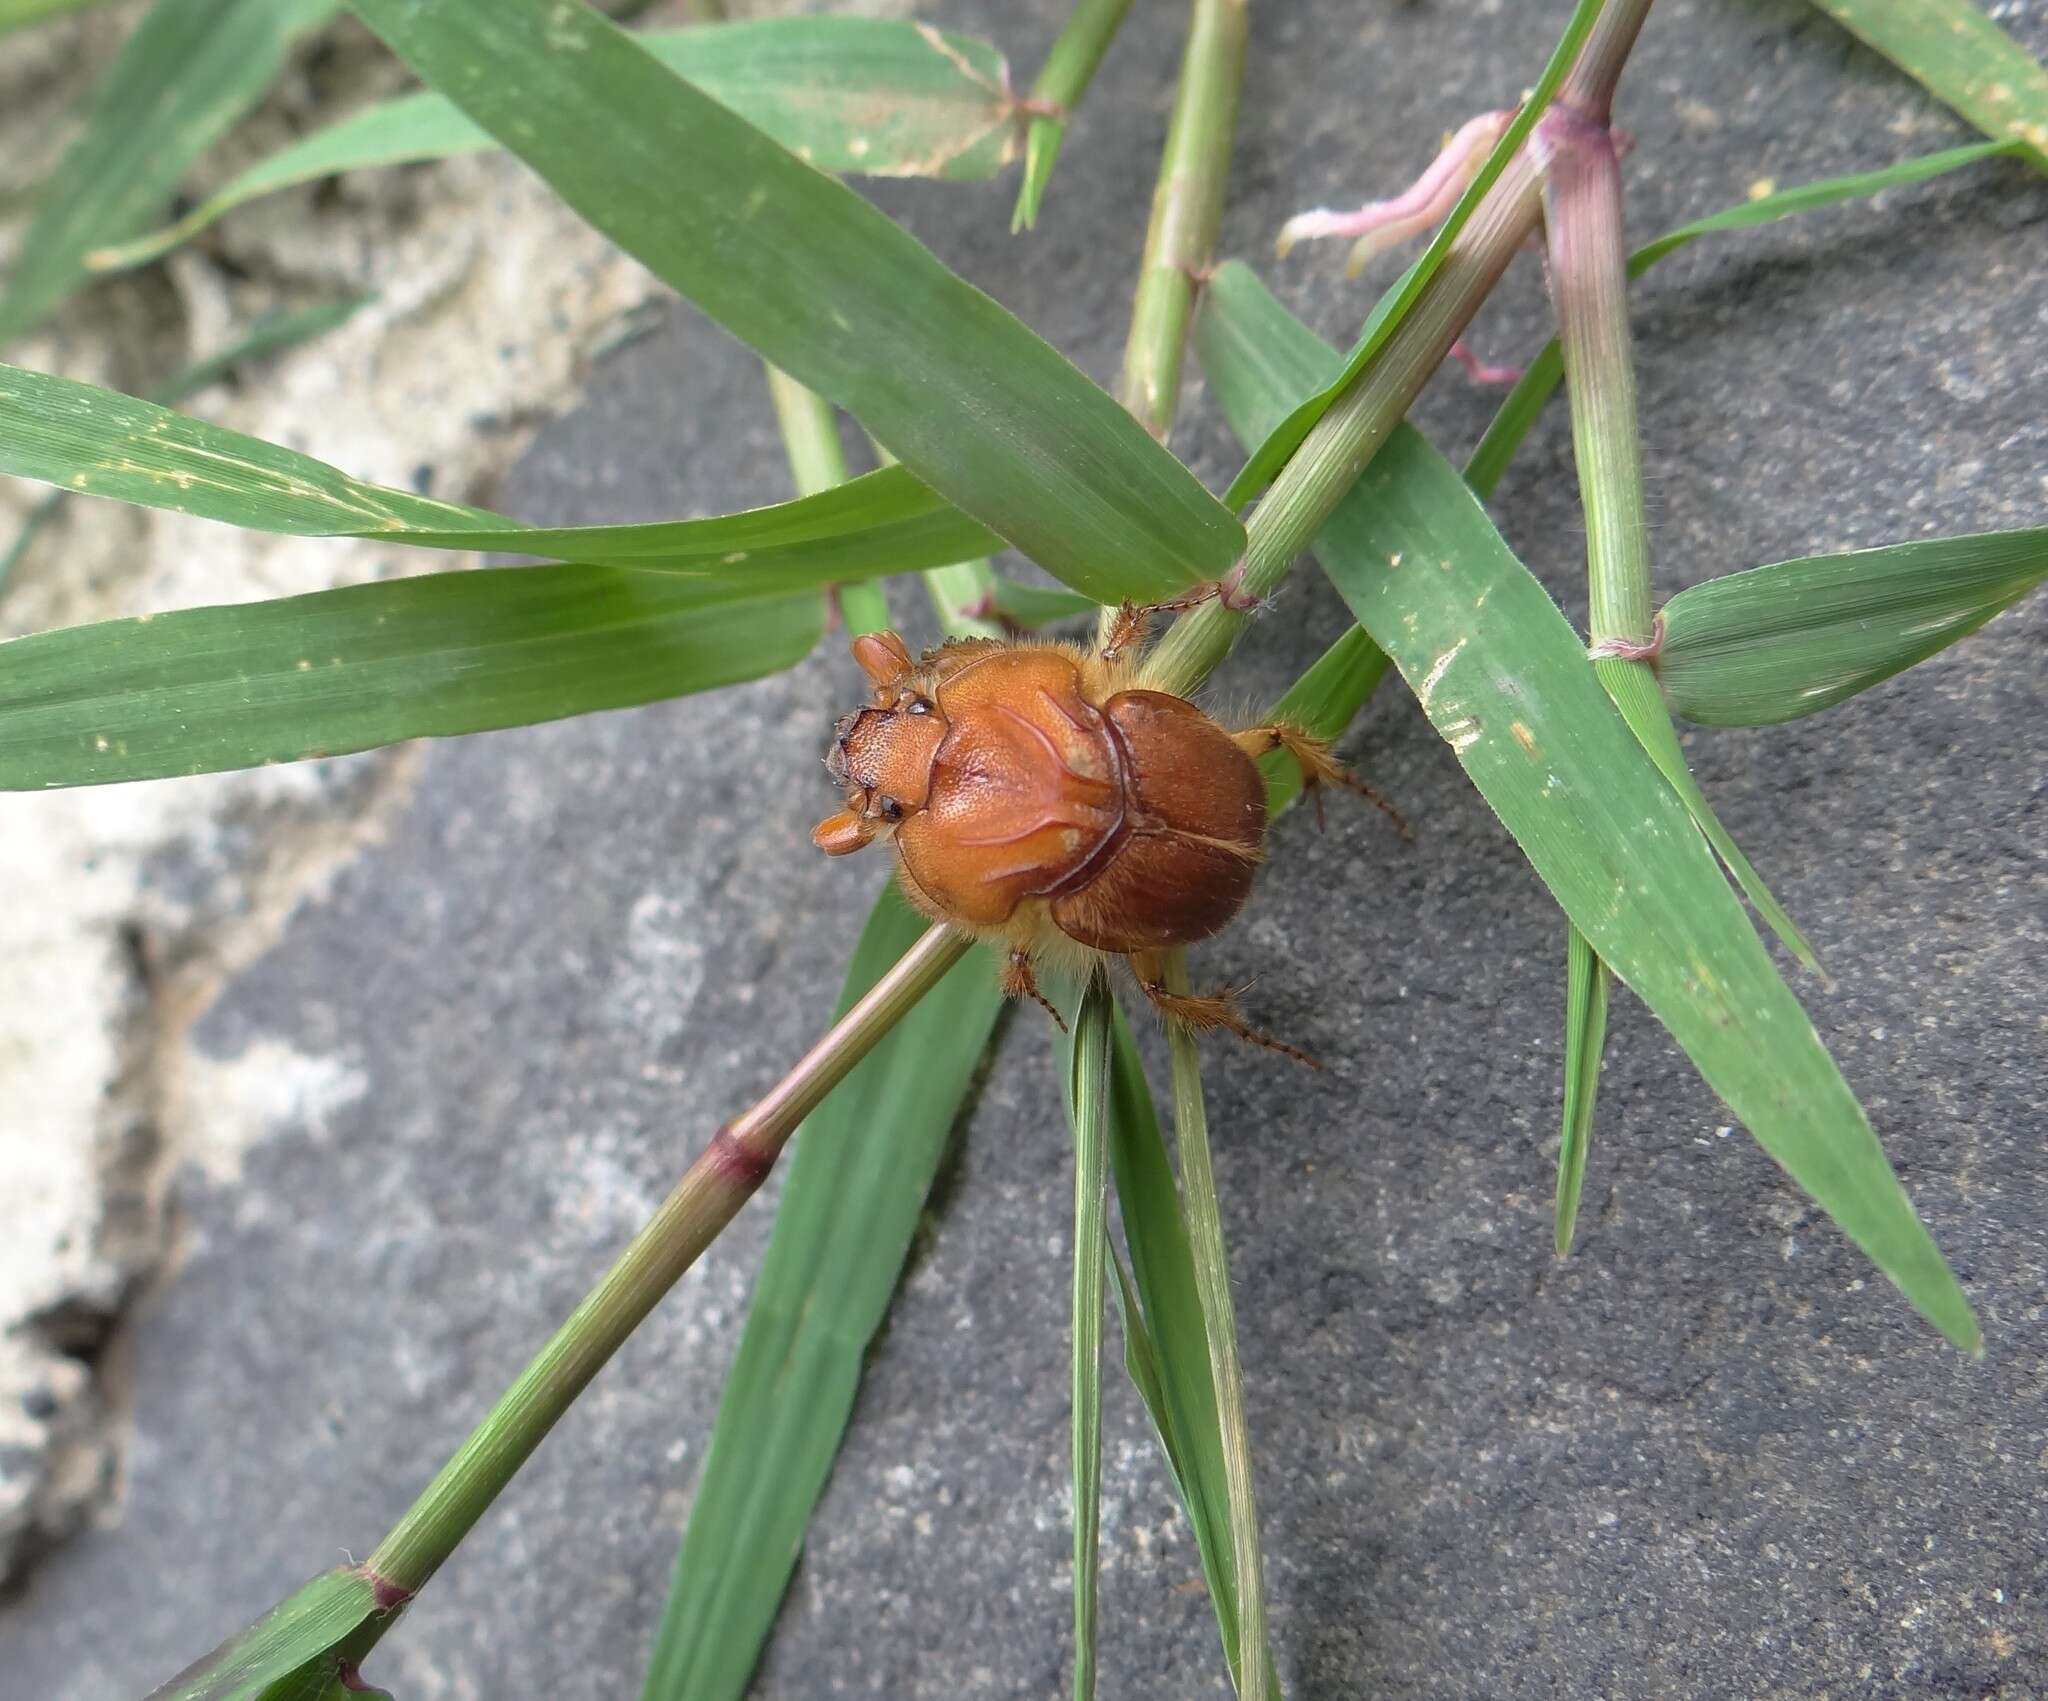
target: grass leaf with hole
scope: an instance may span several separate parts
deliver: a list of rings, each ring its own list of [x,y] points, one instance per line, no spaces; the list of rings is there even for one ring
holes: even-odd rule
[[[1420,257],[1376,305],[1352,349],[1322,386],[1287,412],[1257,445],[1224,498],[1228,507],[1237,508],[1270,482],[1317,422],[1379,352],[1414,305],[1460,231],[1534,127],[1558,86],[1562,83],[1599,14],[1605,0],[1578,0],[1550,60],[1509,126]]]
[[[1970,1306],[1894,1175],[1862,1109],[1768,954],[1679,796],[1663,778],[1594,674],[1581,642],[1543,588],[1509,550],[1462,479],[1414,430],[1404,427],[1377,456],[1318,537],[1316,554],[1358,620],[1394,661],[1435,726],[1562,908],[1614,974],[1641,997],[1761,1144],[1946,1337],[1973,1353],[1981,1344]],[[1338,358],[1241,266],[1230,265],[1215,278],[1197,334],[1207,376],[1242,441],[1257,441],[1303,392],[1326,381]],[[1219,317],[1239,321],[1232,338],[1204,330]],[[1264,351],[1258,363],[1234,358],[1248,344]]]
[[[1102,601],[1159,598],[1226,571],[1243,547],[1243,528],[1126,411],[1013,316],[945,268],[922,245],[843,184],[815,170],[678,77],[580,0],[355,0],[356,11],[425,78],[536,169],[574,210],[781,369],[851,413],[918,477],[1067,583]]]
[[[1000,171],[1017,152],[1017,118],[1002,54],[984,41],[899,20],[830,15],[746,20],[647,33],[639,38],[647,51],[709,96],[824,172],[982,180]],[[348,171],[443,159],[497,148],[496,140],[442,95],[423,91],[369,107],[312,132],[238,172],[172,225],[90,253],[88,263],[103,270],[141,264],[175,248],[239,205],[286,188]]]
[[[351,1692],[338,1678],[339,1667],[363,1631],[387,1614],[376,1602],[374,1583],[358,1568],[336,1568],[314,1578],[277,1606],[151,1693],[147,1701],[334,1701]]]
[[[1557,1256],[1566,1257],[1571,1247],[1579,1207],[1596,1103],[1612,977],[1578,928],[1567,921],[1568,947],[1561,1132],[1555,1199],[1554,1243]]]
[[[0,301],[0,343],[35,326],[88,277],[84,256],[95,247],[131,236],[159,211],[193,162],[251,108],[277,79],[292,41],[338,12],[340,0],[156,0],[88,100],[83,132],[45,183]]]
[[[797,1138],[781,1202],[702,1469],[642,1693],[644,1701],[740,1701],[780,1605],[809,1521],[849,1421],[867,1348],[887,1311],[930,1187],[1002,1002],[988,954],[974,951],[898,1024],[807,1120]],[[842,1014],[919,938],[929,924],[910,910],[892,881],[875,904],[852,956],[837,1012]]]
[[[1997,139],[2017,138],[2030,146],[2035,165],[2048,171],[2048,71],[1971,0],[1812,0],[1817,7],[1985,133]]]
[[[2021,157],[2028,151],[2022,142],[1974,144],[1908,160],[1891,167],[1822,180],[1744,202],[1675,229],[1634,251],[1628,263],[1629,277],[1638,278],[1660,260],[1704,236],[1760,226],[1787,217],[1926,180],[1997,157]],[[1466,479],[1482,497],[1491,497],[1499,479],[1564,376],[1560,348],[1554,337],[1528,366],[1499,409],[1466,467]]]
[[[1895,675],[1977,629],[2048,577],[2048,528],[1942,538],[1789,561],[1714,578],[1679,593],[1664,607],[1665,646],[1656,663],[1658,681],[1673,712],[1705,725],[1769,725],[1816,712]]]
[[[0,644],[0,789],[21,790],[183,775],[344,753],[420,736],[461,734],[628,706],[757,678],[792,665],[812,649],[824,628],[821,594],[735,598],[727,588],[626,570],[568,565],[439,573],[252,603],[103,622],[22,637]]]

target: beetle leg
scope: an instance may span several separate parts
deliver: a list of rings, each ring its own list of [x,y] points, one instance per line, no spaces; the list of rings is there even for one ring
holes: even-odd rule
[[[1319,827],[1323,821],[1321,788],[1329,783],[1341,786],[1361,796],[1387,815],[1404,838],[1413,839],[1413,832],[1396,808],[1379,792],[1333,758],[1327,741],[1278,722],[1231,735],[1247,754],[1256,758],[1276,749],[1284,749],[1295,760],[1302,773],[1305,789],[1315,797]]]
[[[1030,952],[1020,948],[1012,948],[1007,955],[1000,974],[1000,990],[1006,998],[1027,997],[1038,1003],[1051,1017],[1063,1033],[1067,1031],[1067,1025],[1060,1013],[1040,992],[1036,981]]]
[[[1324,1066],[1310,1054],[1251,1025],[1236,1005],[1236,994],[1228,990],[1205,996],[1171,993],[1163,982],[1160,966],[1148,953],[1133,956],[1130,963],[1142,992],[1166,1021],[1178,1023],[1197,1032],[1221,1028],[1250,1043],[1278,1053],[1319,1072]]]

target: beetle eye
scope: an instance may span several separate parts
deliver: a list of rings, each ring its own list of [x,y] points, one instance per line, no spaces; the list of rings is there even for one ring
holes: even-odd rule
[[[900,821],[903,812],[899,803],[893,798],[885,796],[879,800],[877,810],[883,820],[893,823]]]
[[[915,716],[928,715],[933,712],[933,704],[924,697],[911,692],[906,692],[898,697],[897,706],[900,711]]]

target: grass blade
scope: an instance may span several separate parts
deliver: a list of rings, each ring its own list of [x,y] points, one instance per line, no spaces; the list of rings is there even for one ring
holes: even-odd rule
[[[999,540],[901,468],[888,467],[794,501],[720,517],[644,524],[543,529],[498,514],[356,479],[309,456],[116,392],[21,368],[0,366],[0,471],[49,483],[71,492],[136,503],[261,530],[308,536],[368,536],[421,548],[504,552],[639,568],[726,582],[748,593],[795,589],[942,564],[994,546]]]
[[[1595,1109],[1612,978],[1579,928],[1567,921],[1568,949],[1563,1091],[1554,1230],[1556,1255],[1563,1259],[1570,1251],[1579,1207]]]
[[[2034,164],[2048,171],[2048,72],[1971,0],[1812,0],[1816,6],[1984,132],[1997,139],[2017,138],[2030,145]]]
[[[991,177],[1015,156],[1018,118],[1002,54],[984,41],[898,20],[820,16],[747,20],[646,33],[638,38],[650,53],[710,97],[823,171],[876,176],[928,176],[963,182]],[[320,128],[239,172],[172,225],[90,253],[88,263],[101,270],[142,264],[182,244],[236,207],[283,189],[347,171],[437,160],[496,149],[495,139],[441,95],[424,91],[379,104]]]
[[[0,343],[10,340],[39,322],[88,277],[83,256],[92,248],[130,236],[160,209],[192,163],[252,107],[275,81],[293,39],[331,18],[340,0],[156,0],[90,97],[83,132],[46,182],[0,301]]]
[[[1659,682],[1673,712],[1700,723],[1723,726],[1772,724],[1815,713],[1910,667],[1978,628],[2048,577],[2048,528],[1958,536],[1783,562],[1713,579],[1678,593],[1664,609],[1666,641],[1656,663]]]
[[[377,1601],[375,1586],[360,1568],[337,1568],[314,1578],[265,1615],[151,1693],[147,1701],[335,1701],[360,1687],[350,1656],[351,1646],[365,1628],[387,1617],[391,1609]],[[347,1681],[340,1675],[347,1661]]]
[[[1763,1147],[1950,1341],[1975,1353],[1981,1342],[1968,1302],[1895,1177],[1861,1107],[1763,947],[1679,798],[1655,767],[1588,665],[1581,643],[1542,587],[1509,550],[1461,478],[1413,429],[1403,428],[1371,464],[1320,535],[1317,554],[1354,615],[1391,658],[1471,778],[1592,949],[1648,1005]],[[1323,381],[1338,358],[1239,266],[1213,282],[1208,313],[1251,319],[1256,334],[1203,341],[1204,369],[1241,438],[1250,441],[1300,393]],[[1267,351],[1259,365],[1230,360],[1248,340]],[[1272,382],[1291,365],[1292,388]]]
[[[1234,509],[1262,489],[1300,445],[1314,425],[1378,353],[1413,306],[1461,230],[1530,133],[1578,55],[1600,13],[1605,0],[1579,0],[1548,63],[1514,119],[1416,263],[1376,307],[1354,347],[1318,390],[1296,405],[1262,438],[1225,496],[1226,504]]]
[[[64,12],[80,9],[86,5],[100,3],[100,0],[0,0],[0,35]]]
[[[1226,1476],[1204,1316],[1175,1179],[1131,1030],[1118,1010],[1110,1066],[1109,1149],[1121,1220],[1131,1253],[1131,1278],[1116,1265],[1130,1374],[1147,1408],[1190,1521],[1227,1663],[1235,1681],[1239,1668],[1239,1621]],[[1269,1666],[1268,1685],[1277,1694],[1279,1682]]]
[[[1828,179],[1744,202],[1678,228],[1634,251],[1628,263],[1629,277],[1638,278],[1660,260],[1704,236],[1760,226],[1790,216],[1928,179],[1996,157],[2021,157],[2027,150],[2023,142],[1974,144],[1905,161],[1891,167]],[[1560,348],[1554,337],[1529,365],[1496,414],[1466,468],[1467,481],[1484,499],[1491,496],[1499,479],[1564,376]]]
[[[1100,1502],[1101,1428],[1100,1360],[1106,1250],[1106,1153],[1110,1087],[1109,1068],[1114,1006],[1105,974],[1099,968],[1090,975],[1074,1017],[1067,1097],[1075,1140],[1072,1411],[1074,1651],[1072,1693],[1075,1701],[1090,1701],[1095,1691]]]
[[[1066,119],[1080,101],[1130,7],[1131,0],[1078,0],[1030,91],[1030,103],[1035,109],[1027,129],[1024,170],[1012,222],[1012,233],[1033,228],[1062,145]]]
[[[811,168],[672,73],[580,0],[355,0],[357,12],[423,76],[536,169],[573,209],[779,367],[855,416],[917,476],[1068,584],[1102,601],[1166,596],[1226,571],[1243,547],[1243,527],[1115,402],[1006,311],[943,267],[925,248],[845,186]]]
[[[200,608],[35,634],[0,644],[0,791],[184,775],[339,754],[421,736],[449,736],[637,704],[764,676],[799,661],[823,634],[824,604],[818,593],[733,600],[721,589],[630,571],[575,565],[440,573],[241,605]]]
[[[330,303],[322,303],[265,315],[229,346],[189,364],[151,394],[150,400],[168,406],[206,389],[242,364],[278,353],[332,331],[376,297],[371,292]],[[52,491],[30,511],[14,541],[0,561],[0,594],[34,541],[62,507],[67,492],[60,488]]]
[[[770,1629],[848,1422],[869,1342],[883,1320],[930,1187],[1002,1001],[987,957],[973,952],[879,1044],[804,1124],[705,1460],[643,1687],[643,1701],[740,1701]],[[837,1014],[842,1015],[926,930],[891,882],[878,898],[855,949]]]
[[[1221,1433],[1223,1468],[1241,1651],[1253,1656],[1236,1668],[1242,1701],[1268,1701],[1275,1688],[1270,1682],[1263,1574],[1250,1449],[1227,1260],[1210,1150],[1196,1036],[1185,1024],[1168,1021],[1167,1030],[1174,1093],[1176,1142],[1181,1164],[1183,1204]],[[1168,955],[1166,973],[1168,991],[1185,996],[1189,991],[1183,950]]]
[[[1334,741],[1359,713],[1390,669],[1390,660],[1360,627],[1353,626],[1330,646],[1274,706],[1267,719],[1296,727],[1327,741]],[[1298,797],[1304,786],[1299,764],[1283,750],[1274,750],[1258,760],[1267,782],[1268,815],[1276,816]]]

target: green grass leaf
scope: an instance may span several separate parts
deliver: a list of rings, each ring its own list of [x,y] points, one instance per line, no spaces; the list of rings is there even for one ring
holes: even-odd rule
[[[1089,976],[1073,1019],[1066,1095],[1075,1143],[1074,1259],[1072,1297],[1073,1646],[1073,1701],[1090,1701],[1095,1692],[1100,1515],[1101,1423],[1100,1367],[1106,1252],[1107,1136],[1110,1090],[1110,1055],[1116,1010],[1104,972],[1098,968]]]
[[[942,266],[925,248],[841,183],[813,169],[679,78],[579,0],[355,0],[358,13],[426,79],[536,169],[574,210],[776,365],[855,416],[918,477],[1070,585],[1102,601],[1154,600],[1226,571],[1243,547],[1242,526],[1119,405],[1010,314]]]
[[[1234,1677],[1239,1668],[1240,1633],[1227,1482],[1203,1309],[1174,1174],[1130,1027],[1118,1010],[1110,1062],[1109,1151],[1120,1216],[1131,1254],[1131,1276],[1116,1262],[1117,1292],[1123,1321],[1126,1367],[1146,1406],[1191,1524],[1227,1664]],[[1269,1665],[1268,1686],[1277,1694],[1278,1682]]]
[[[0,791],[184,775],[339,754],[420,736],[460,734],[633,705],[760,677],[800,661],[823,633],[824,601],[818,593],[733,599],[730,589],[624,570],[574,565],[440,573],[240,605],[199,608],[35,634],[0,644]]]
[[[1333,742],[1359,713],[1390,669],[1390,660],[1361,627],[1353,626],[1331,645],[1273,707],[1267,719],[1287,724]],[[1298,798],[1304,788],[1300,765],[1283,749],[1275,749],[1258,760],[1266,779],[1268,815],[1273,818]]]
[[[1461,230],[1535,126],[1559,85],[1563,82],[1600,13],[1605,0],[1579,0],[1549,61],[1510,125],[1415,264],[1376,305],[1355,344],[1327,382],[1288,411],[1260,441],[1231,486],[1224,500],[1233,510],[1261,490],[1293,454],[1328,408],[1362,373],[1411,310]]]
[[[332,17],[340,0],[156,0],[89,98],[83,132],[44,185],[36,212],[22,237],[0,306],[0,343],[35,326],[87,278],[84,255],[95,247],[131,236],[158,212],[193,162],[251,108],[276,80],[293,40]]]
[[[371,292],[328,303],[320,303],[265,315],[224,348],[190,363],[151,393],[151,400],[168,406],[206,389],[244,363],[269,356],[328,333],[376,297]],[[62,507],[66,492],[60,488],[52,491],[31,510],[5,556],[0,558],[0,592],[4,588],[35,539]]]
[[[1823,180],[1747,201],[1680,227],[1634,251],[1628,263],[1629,276],[1636,279],[1662,259],[1704,236],[1750,228],[1894,187],[1916,183],[1996,157],[2022,157],[2027,151],[2025,143],[2010,142],[1975,144],[1915,158],[1890,167]],[[1554,337],[1531,363],[1498,410],[1466,468],[1467,481],[1483,498],[1491,496],[1499,479],[1564,376],[1560,347]]]
[[[1566,1257],[1572,1244],[1595,1111],[1612,977],[1578,928],[1568,921],[1567,983],[1560,1149],[1556,1187],[1554,1239],[1557,1257]]]
[[[1986,134],[1999,139],[2016,138],[2030,145],[2035,165],[2048,171],[2048,72],[1971,0],[1812,0],[1818,8],[1909,75]]]
[[[575,528],[533,528],[502,515],[359,480],[306,455],[126,395],[21,368],[0,366],[0,470],[63,489],[291,535],[369,537],[420,548],[502,552],[639,568],[727,583],[747,594],[796,589],[943,564],[998,545],[999,540],[901,468],[885,468],[834,488],[773,506],[705,519]]]
[[[259,1619],[151,1693],[147,1701],[337,1701],[349,1692],[336,1673],[367,1630],[389,1615],[377,1605],[374,1584],[361,1570],[336,1568],[313,1579]]]
[[[0,0],[0,35],[5,33],[65,12],[81,9],[87,5],[101,3],[101,0]]]
[[[1968,1303],[1894,1175],[1861,1107],[1768,955],[1691,818],[1600,684],[1578,638],[1539,583],[1512,554],[1459,474],[1406,426],[1381,451],[1317,539],[1317,555],[1359,622],[1387,652],[1464,768],[1594,952],[1647,1004],[1759,1142],[1948,1339],[1974,1353],[1981,1343]],[[1254,442],[1299,394],[1324,381],[1338,359],[1242,267],[1226,267],[1213,284],[1197,341],[1210,382],[1242,440]],[[1251,320],[1254,334],[1200,339],[1213,315]],[[1266,351],[1259,365],[1232,365],[1231,352],[1251,340]],[[1274,383],[1274,374],[1291,366],[1292,386]]]
[[[1656,663],[1657,679],[1673,712],[1705,725],[1769,725],[1816,712],[1897,674],[1982,626],[2048,577],[2048,528],[1950,537],[1783,562],[1709,580],[1679,593],[1664,607],[1665,643]]]
[[[881,1042],[807,1120],[796,1141],[785,1190],[705,1460],[643,1687],[643,1701],[737,1701],[744,1695],[849,1420],[868,1345],[884,1318],[931,1184],[1002,1002],[987,953],[973,952]],[[920,937],[926,926],[890,883],[878,898],[854,951],[837,1011],[841,1015]]]
[[[924,176],[963,181],[991,178],[1015,156],[1019,121],[1003,56],[987,42],[902,21],[847,15],[746,20],[647,33],[637,38],[648,52],[710,97],[823,171],[876,176]],[[130,241],[100,248],[86,258],[97,269],[141,265],[178,246],[239,205],[286,188],[347,171],[437,160],[496,149],[499,143],[442,95],[424,91],[378,104],[314,131],[239,172],[176,222]]]
[[[1075,592],[1028,584],[997,574],[989,591],[990,604],[993,611],[1012,623],[1027,630],[1035,630],[1066,620],[1097,613],[1100,605]]]
[[[1180,1159],[1183,1208],[1219,1418],[1241,1651],[1251,1656],[1250,1663],[1232,1667],[1242,1701],[1266,1701],[1276,1693],[1267,1638],[1263,1572],[1250,1447],[1226,1251],[1213,1170],[1196,1032],[1184,1023],[1168,1021],[1167,1032],[1174,1097],[1176,1144]],[[1189,994],[1184,951],[1175,950],[1167,957],[1166,982],[1171,993]]]
[[[1649,666],[1644,662],[1603,657],[1593,662],[1594,672],[1649,756],[1685,806],[1712,848],[1771,930],[1807,970],[1826,978],[1816,952],[1712,809],[1688,767],[1667,706],[1660,695]]]
[[[1079,103],[1131,6],[1131,0],[1078,0],[1031,89],[1030,100],[1054,111],[1031,117],[1027,132],[1024,170],[1012,222],[1013,233],[1034,227],[1063,141],[1066,118]]]

